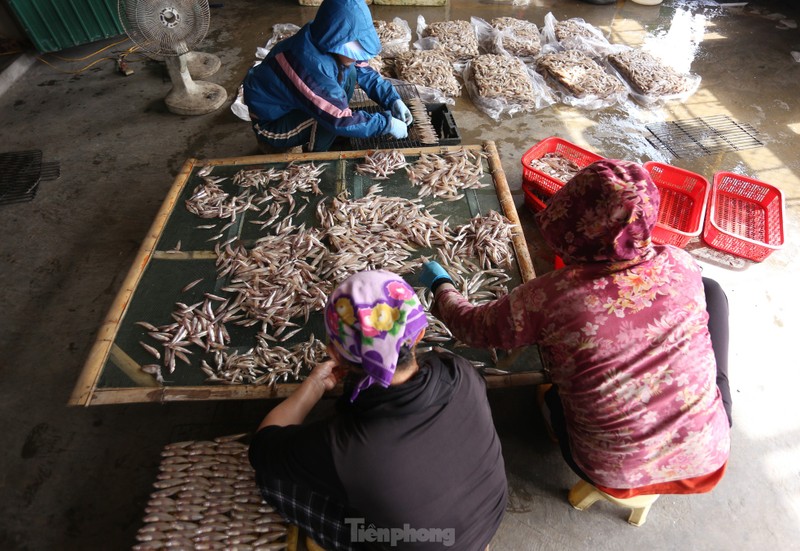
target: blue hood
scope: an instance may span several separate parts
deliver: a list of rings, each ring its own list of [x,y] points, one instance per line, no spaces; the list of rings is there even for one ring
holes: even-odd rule
[[[381,49],[381,44],[373,23],[371,13],[364,0],[324,0],[318,10],[315,18],[309,25],[311,38],[320,51],[338,53],[351,57],[357,61],[365,61],[377,55]],[[345,48],[346,44],[354,40],[358,41],[363,51],[355,52],[349,48]]]

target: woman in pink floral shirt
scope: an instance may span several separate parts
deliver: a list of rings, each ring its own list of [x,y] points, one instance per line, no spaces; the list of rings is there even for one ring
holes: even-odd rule
[[[722,478],[729,454],[730,402],[727,381],[727,300],[716,282],[702,278],[700,268],[688,253],[674,246],[652,244],[650,237],[658,212],[660,194],[646,171],[635,163],[604,159],[585,168],[552,197],[547,208],[537,216],[543,237],[565,263],[565,267],[531,280],[495,302],[473,307],[453,286],[443,268],[435,263],[426,264],[420,279],[435,291],[434,314],[445,322],[457,338],[471,346],[510,349],[537,343],[554,386],[546,397],[566,460],[579,476],[615,497],[662,493],[695,493],[709,491]],[[714,316],[715,340],[717,359],[709,331],[709,310]],[[711,307],[707,310],[705,284]]]

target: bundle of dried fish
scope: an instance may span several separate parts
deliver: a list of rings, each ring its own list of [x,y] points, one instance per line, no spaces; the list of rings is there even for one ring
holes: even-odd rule
[[[318,274],[327,253],[320,231],[315,228],[308,229],[287,224],[275,230],[275,234],[259,238],[250,250],[240,244],[218,249],[218,277],[230,277],[230,283],[223,290],[237,294],[237,302],[247,315],[247,319],[234,322],[247,327],[261,322],[264,333],[292,326],[292,318],[302,318],[307,321],[310,314],[323,308],[328,294],[332,289],[329,282],[322,280]]]
[[[241,195],[233,195],[223,190],[219,184],[227,178],[221,178],[203,177],[204,183],[197,186],[190,197],[185,202],[187,210],[203,218],[227,218],[236,219],[237,214],[247,210],[256,208],[253,204],[253,196],[247,191]]]
[[[379,20],[373,20],[373,24],[380,40],[382,47],[381,52],[383,57],[390,58],[396,57],[398,54],[409,50],[409,43],[411,39],[410,27],[401,20],[397,18],[390,22]]]
[[[499,17],[492,20],[490,25],[501,33],[503,48],[509,53],[516,56],[527,57],[533,57],[539,54],[541,47],[541,39],[539,30],[536,24],[526,20],[522,20],[510,17]]]
[[[531,167],[563,182],[570,180],[582,167],[573,161],[558,153],[550,152],[539,158],[533,159],[528,163]]]
[[[417,141],[425,145],[434,145],[439,143],[439,137],[432,123],[430,115],[424,103],[418,98],[412,98],[407,101],[407,105],[412,114],[414,120],[412,124],[409,128],[409,139]]]
[[[395,149],[390,150],[377,150],[369,152],[364,158],[364,162],[356,165],[355,170],[358,174],[370,177],[375,180],[383,180],[387,179],[389,175],[393,174],[399,169],[404,167],[408,164],[403,153]]]
[[[608,60],[622,75],[638,93],[647,96],[658,97],[684,94],[692,88],[693,80],[687,76],[680,74],[650,54],[640,49],[627,49],[627,50],[609,55]]]
[[[479,51],[477,35],[475,30],[469,21],[458,20],[434,22],[424,28],[421,35],[424,38],[435,38],[440,48],[453,60],[468,59],[478,55]]]
[[[605,72],[601,66],[587,55],[575,50],[568,50],[563,52],[542,55],[537,61],[538,69],[556,80],[567,89],[570,94],[578,98],[590,96],[605,98],[625,92],[625,88],[619,80]]]
[[[136,535],[137,544],[132,547],[136,551],[171,548],[190,549],[233,549],[245,546],[254,549],[268,549],[278,551],[287,547],[288,526],[282,516],[271,506],[263,501],[254,479],[255,474],[248,460],[248,446],[240,441],[244,434],[216,438],[212,441],[187,441],[170,444],[164,447],[156,482],[145,509],[144,523]]]
[[[523,63],[518,58],[493,54],[484,54],[473,59],[470,63],[471,76],[477,92],[481,99],[502,99],[509,103],[529,108],[535,107],[537,98],[530,78]]]
[[[422,86],[437,88],[444,94],[448,96],[458,96],[461,92],[461,87],[453,72],[453,68],[450,60],[444,52],[439,50],[416,50],[399,54],[396,59],[395,69],[399,79]]]
[[[462,190],[484,187],[482,180],[483,174],[483,159],[485,155],[481,152],[476,153],[464,148],[444,154],[445,155],[424,154],[410,167],[406,168],[412,185],[420,188],[419,193],[420,197],[430,196],[444,199],[448,201],[454,201],[463,198]]]
[[[497,212],[492,210],[487,214],[473,217],[468,224],[460,226],[454,230],[454,237],[448,244],[446,248],[451,258],[477,258],[479,266],[486,269],[494,267],[511,267],[514,258],[513,253],[512,241],[514,234],[519,232],[519,227]]]
[[[556,38],[559,42],[569,42],[574,39],[578,38],[601,39],[605,40],[605,38],[600,30],[583,20],[578,18],[574,18],[560,21],[555,24],[554,30]]]

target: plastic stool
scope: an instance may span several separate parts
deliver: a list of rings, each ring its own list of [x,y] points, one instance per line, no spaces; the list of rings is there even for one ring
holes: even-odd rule
[[[620,506],[630,508],[631,513],[628,519],[629,523],[635,526],[640,526],[644,524],[651,506],[660,496],[659,494],[643,495],[625,499],[616,498],[605,493],[599,490],[582,479],[571,488],[568,498],[570,503],[575,509],[584,510],[588,508],[598,500],[602,499]]]

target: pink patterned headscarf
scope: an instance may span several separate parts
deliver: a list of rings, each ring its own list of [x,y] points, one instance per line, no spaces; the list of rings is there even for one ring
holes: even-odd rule
[[[568,264],[592,262],[616,262],[633,260],[644,257],[652,251],[651,232],[658,218],[660,194],[648,172],[638,164],[622,160],[603,159],[584,168],[565,184],[550,200],[546,209],[536,215],[543,237],[558,255]]]
[[[403,344],[414,345],[418,337],[427,326],[427,319],[423,308],[413,288],[400,277],[388,271],[376,270],[360,272],[349,277],[329,297],[325,311],[325,325],[330,340],[342,356],[349,361],[360,366],[367,373],[356,386],[350,398],[352,402],[362,390],[374,384],[388,387],[395,373],[400,349]]]

